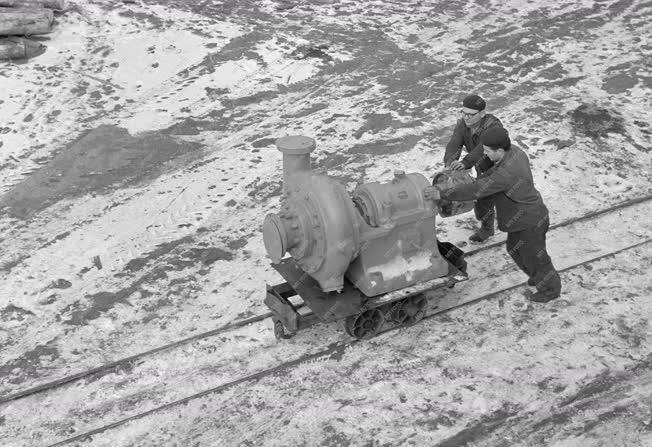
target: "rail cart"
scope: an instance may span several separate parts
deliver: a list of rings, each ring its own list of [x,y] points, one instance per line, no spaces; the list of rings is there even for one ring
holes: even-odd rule
[[[448,275],[372,297],[365,296],[346,278],[341,292],[323,292],[316,281],[303,271],[291,257],[284,258],[278,264],[271,264],[285,280],[282,284],[268,286],[264,303],[271,309],[274,326],[274,333],[277,339],[290,338],[299,331],[319,322],[343,321],[345,330],[349,335],[358,339],[368,339],[385,330],[401,325],[408,326],[416,323],[424,317],[427,307],[428,296],[426,292],[445,287],[452,288],[457,283],[468,279],[463,251],[451,243],[437,241],[439,251],[449,264]],[[303,302],[291,301],[291,297],[299,297]]]

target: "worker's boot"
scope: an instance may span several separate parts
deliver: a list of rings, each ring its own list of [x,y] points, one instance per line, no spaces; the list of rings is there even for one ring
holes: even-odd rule
[[[546,303],[559,297],[560,295],[560,291],[554,291],[549,289],[547,290],[542,290],[532,294],[527,298],[531,301],[541,303]]]
[[[552,268],[544,277],[541,281],[533,281],[537,287],[537,292],[528,296],[529,300],[534,302],[545,303],[550,301],[559,297],[561,293],[561,280],[557,271]]]
[[[480,229],[479,229],[473,234],[468,239],[474,242],[483,242],[487,239],[495,234],[494,230],[493,225],[488,225],[483,222],[483,224]]]

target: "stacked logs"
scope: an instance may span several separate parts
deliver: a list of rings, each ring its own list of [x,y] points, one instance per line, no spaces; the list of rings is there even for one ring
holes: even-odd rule
[[[45,51],[45,46],[29,38],[30,36],[51,33],[54,20],[54,11],[65,11],[66,0],[0,0],[0,60],[24,59],[41,54]]]

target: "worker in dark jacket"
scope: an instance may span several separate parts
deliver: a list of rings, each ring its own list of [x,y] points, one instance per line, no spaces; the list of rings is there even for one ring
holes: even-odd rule
[[[506,249],[521,270],[529,276],[528,284],[536,286],[537,292],[530,297],[531,301],[546,302],[559,297],[561,290],[560,278],[551,261],[546,249],[546,235],[549,225],[549,214],[540,194],[534,186],[528,158],[524,151],[511,144],[507,131],[501,127],[492,127],[484,132],[481,137],[484,152],[494,164],[483,176],[472,183],[457,185],[449,189],[440,191],[433,187],[426,189],[426,198],[435,199],[440,198],[455,201],[466,201],[475,199],[492,198],[495,204],[499,229],[508,233]]]
[[[486,103],[480,96],[473,94],[464,98],[460,112],[462,116],[458,121],[449,142],[446,147],[444,158],[444,165],[454,170],[463,170],[475,167],[477,178],[481,178],[494,163],[484,154],[480,139],[483,132],[492,127],[502,127],[500,120],[493,115],[485,112]],[[475,216],[481,224],[481,228],[470,237],[470,241],[482,242],[494,234],[495,206],[491,197],[476,200],[474,208]],[[460,160],[463,146],[468,153]]]

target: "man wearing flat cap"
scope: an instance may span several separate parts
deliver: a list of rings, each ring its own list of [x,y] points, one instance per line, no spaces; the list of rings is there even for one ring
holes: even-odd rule
[[[453,201],[465,201],[491,198],[495,204],[499,229],[508,233],[506,245],[507,251],[520,269],[529,276],[528,285],[536,286],[537,292],[528,297],[534,302],[547,302],[560,296],[561,290],[561,280],[551,261],[546,249],[546,236],[549,226],[549,214],[540,194],[534,185],[528,157],[525,152],[511,143],[508,133],[504,128],[496,126],[486,130],[481,136],[481,143],[487,157],[493,162],[493,166],[486,171],[484,176],[477,179],[472,183],[462,184],[443,190],[432,187],[426,188],[425,194],[426,198],[436,200],[440,198]]]
[[[463,107],[460,111],[461,116],[457,123],[452,136],[445,150],[444,165],[454,170],[463,170],[475,167],[477,177],[481,178],[494,163],[484,155],[483,148],[480,139],[483,133],[488,129],[495,127],[502,127],[502,124],[498,118],[491,114],[485,113],[486,103],[479,95],[473,94],[465,97],[462,103]],[[479,230],[469,237],[471,241],[482,242],[494,234],[495,207],[492,198],[485,198],[476,201],[474,208],[475,215],[481,225]],[[468,153],[460,160],[463,146]]]

